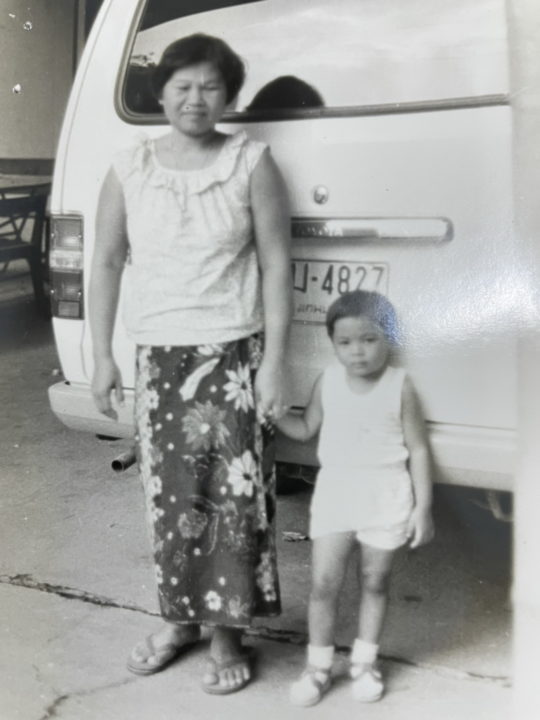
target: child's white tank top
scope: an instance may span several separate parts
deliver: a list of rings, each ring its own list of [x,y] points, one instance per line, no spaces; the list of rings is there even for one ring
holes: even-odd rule
[[[323,420],[319,443],[319,459],[322,466],[352,464],[358,467],[383,468],[402,468],[409,455],[404,443],[401,417],[401,397],[405,373],[403,369],[388,366],[377,382],[368,392],[360,394],[353,391],[348,384],[345,367],[336,364],[327,368],[323,374],[322,387]]]
[[[405,370],[388,366],[373,388],[364,394],[355,393],[348,385],[345,368],[341,365],[331,365],[324,373],[322,381],[322,396],[323,418],[319,441],[319,459],[321,464],[311,508],[311,537],[327,533],[372,528],[390,528],[407,522],[413,506],[412,484],[407,468],[408,451],[404,442],[401,415],[401,400]]]

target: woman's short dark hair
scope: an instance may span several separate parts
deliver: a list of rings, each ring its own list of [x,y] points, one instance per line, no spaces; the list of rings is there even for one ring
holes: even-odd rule
[[[386,297],[376,292],[358,290],[345,293],[336,299],[329,307],[326,317],[326,324],[328,335],[332,338],[334,333],[335,323],[341,318],[364,316],[380,327],[388,341],[393,345],[399,345],[399,331],[397,315],[393,306]]]
[[[209,62],[213,64],[221,74],[225,83],[227,96],[226,100],[228,104],[236,98],[244,82],[245,76],[245,66],[241,58],[221,39],[201,33],[197,33],[180,39],[172,43],[165,49],[159,62],[153,72],[151,80],[152,89],[156,97],[160,98],[165,84],[177,70],[200,63]]]

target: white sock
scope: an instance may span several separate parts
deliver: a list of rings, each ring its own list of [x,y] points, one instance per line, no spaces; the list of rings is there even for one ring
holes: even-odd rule
[[[307,652],[307,659],[308,665],[325,670],[329,670],[332,666],[334,653],[334,646],[328,646],[324,647],[318,646],[308,645]]]
[[[375,662],[379,649],[379,645],[365,641],[359,638],[354,641],[351,657],[351,662],[354,664],[371,664]]]

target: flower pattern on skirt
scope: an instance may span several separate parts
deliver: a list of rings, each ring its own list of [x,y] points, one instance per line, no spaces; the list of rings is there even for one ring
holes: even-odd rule
[[[162,615],[169,621],[236,626],[248,626],[254,616],[275,615],[281,612],[274,537],[275,485],[272,430],[258,423],[254,398],[254,378],[262,356],[262,335],[255,335],[241,340],[220,344],[183,347],[138,346],[135,407],[137,453],[140,474],[145,491]]]

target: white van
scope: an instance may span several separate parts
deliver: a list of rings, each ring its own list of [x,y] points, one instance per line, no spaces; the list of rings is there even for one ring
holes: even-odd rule
[[[292,208],[291,221],[295,307],[289,358],[293,406],[303,406],[314,378],[332,354],[323,323],[325,308],[339,293],[355,287],[374,288],[389,295],[402,320],[406,347],[403,358],[423,398],[437,463],[438,481],[511,491],[516,419],[516,357],[511,331],[519,286],[511,230],[511,114],[508,102],[504,0],[224,0],[105,0],[87,43],[67,109],[56,162],[52,197],[51,262],[53,286],[54,331],[65,381],[50,387],[50,402],[55,413],[70,427],[115,436],[131,436],[134,348],[118,322],[114,340],[115,353],[122,370],[128,401],[116,422],[96,413],[90,393],[92,357],[85,304],[98,193],[114,152],[128,145],[141,132],[154,136],[165,132],[164,119],[149,91],[148,76],[168,42],[199,30],[222,37],[247,61],[249,75],[234,112],[226,116],[221,129],[230,133],[245,128],[252,137],[268,142],[289,186]],[[280,440],[279,459],[290,463],[315,465],[313,447]]]

